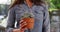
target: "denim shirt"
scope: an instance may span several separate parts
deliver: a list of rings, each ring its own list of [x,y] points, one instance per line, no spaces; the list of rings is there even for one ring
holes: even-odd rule
[[[34,14],[35,21],[34,24],[34,28],[30,30],[26,30],[25,32],[50,32],[50,24],[49,17],[48,6],[43,4],[44,5],[40,6],[34,5],[30,8],[25,4],[19,4],[21,5],[16,5],[10,9],[9,13],[8,11],[8,16],[7,25],[6,32],[12,32],[13,29],[15,29],[14,24],[15,26],[15,22],[17,22],[17,27],[15,28],[19,28],[19,24],[18,24],[23,13],[26,11],[30,12],[30,9],[31,9],[33,14]]]

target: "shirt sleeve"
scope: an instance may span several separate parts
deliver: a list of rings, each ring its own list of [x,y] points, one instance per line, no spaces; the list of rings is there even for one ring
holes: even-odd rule
[[[50,21],[49,17],[48,6],[45,6],[44,9],[44,15],[43,26],[43,32],[50,32]]]
[[[12,32],[12,31],[14,28],[15,21],[15,17],[14,8],[11,8],[8,13],[8,18],[7,23],[6,32]]]

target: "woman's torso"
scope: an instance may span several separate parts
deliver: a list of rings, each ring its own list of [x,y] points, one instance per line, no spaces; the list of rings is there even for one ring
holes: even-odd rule
[[[26,11],[30,12],[30,9],[31,9],[33,14],[34,14],[35,21],[34,24],[34,28],[30,30],[32,31],[30,32],[42,32],[43,20],[44,13],[43,15],[44,11],[42,10],[44,10],[43,6],[40,6],[34,5],[30,8],[25,4],[20,4],[22,5],[16,5],[15,8],[15,12],[14,10],[15,14],[15,18],[17,22],[17,27],[16,28],[20,27],[19,26],[19,22],[21,18],[21,17],[25,12]],[[26,31],[28,31],[27,29]]]

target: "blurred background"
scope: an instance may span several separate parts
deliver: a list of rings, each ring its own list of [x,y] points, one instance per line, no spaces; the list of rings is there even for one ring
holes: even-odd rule
[[[51,32],[60,32],[60,0],[45,0],[48,4],[49,8],[48,12],[49,11],[51,26]],[[13,3],[14,0],[1,0],[0,3],[0,32],[4,32],[7,24],[6,21],[7,23],[7,19],[8,9],[11,3]]]

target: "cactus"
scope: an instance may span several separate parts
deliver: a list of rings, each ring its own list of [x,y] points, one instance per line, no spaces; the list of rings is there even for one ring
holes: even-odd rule
[[[26,21],[27,25],[26,28],[29,29],[33,29],[34,23],[34,15],[32,13],[28,13],[26,12],[22,15],[21,19],[25,21],[22,22]],[[20,32],[21,32],[21,31],[20,30]]]

